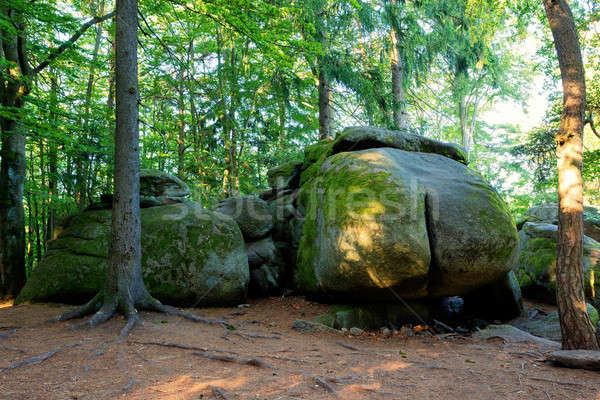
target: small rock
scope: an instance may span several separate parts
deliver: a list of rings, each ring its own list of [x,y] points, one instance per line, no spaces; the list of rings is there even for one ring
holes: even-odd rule
[[[340,333],[340,331],[322,324],[316,322],[304,320],[296,320],[292,325],[292,329],[294,329],[302,332],[317,333]]]
[[[381,330],[381,334],[382,332],[383,336],[387,338],[391,336],[392,335],[392,331],[388,328],[386,327],[382,327]]]
[[[239,308],[248,308],[251,306],[248,304],[240,304],[236,307]]]
[[[398,333],[401,337],[405,337],[406,338],[414,336],[414,331],[411,327],[407,326],[402,326],[399,332]]]
[[[363,330],[357,327],[353,327],[349,330],[352,335],[358,336],[363,334],[364,332]]]

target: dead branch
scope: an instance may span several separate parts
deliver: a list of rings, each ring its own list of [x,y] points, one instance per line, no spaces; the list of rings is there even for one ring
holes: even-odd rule
[[[61,351],[81,345],[80,343],[75,343],[77,344],[72,344],[52,350],[39,356],[27,359],[10,365],[4,368],[0,369],[0,373],[15,369],[20,367],[32,365],[39,364],[52,357]]]

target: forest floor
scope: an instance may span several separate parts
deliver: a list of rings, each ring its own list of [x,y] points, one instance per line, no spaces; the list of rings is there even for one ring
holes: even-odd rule
[[[328,311],[330,307],[295,297],[254,300],[247,308],[218,308],[189,310],[203,316],[226,319],[236,329],[196,323],[176,317],[152,313],[141,313],[141,322],[123,342],[117,338],[125,320],[117,317],[95,329],[70,330],[71,323],[42,324],[48,319],[71,307],[53,304],[20,305],[0,304],[0,399],[326,399],[339,397],[345,399],[539,399],[552,400],[573,399],[600,400],[600,374],[588,371],[559,368],[543,362],[544,355],[553,349],[544,345],[528,343],[507,343],[500,339],[479,340],[470,337],[397,334],[386,338],[383,334],[367,332],[359,336],[330,333],[301,333],[290,328],[296,319],[311,319]],[[169,343],[188,346],[188,350],[164,345]]]

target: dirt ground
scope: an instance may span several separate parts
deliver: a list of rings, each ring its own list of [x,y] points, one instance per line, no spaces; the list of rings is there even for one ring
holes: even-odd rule
[[[320,399],[479,399],[600,399],[600,374],[588,371],[557,368],[541,361],[550,348],[530,343],[506,343],[500,339],[480,340],[456,336],[436,337],[424,334],[397,334],[387,338],[380,333],[367,333],[357,336],[328,333],[301,333],[290,328],[296,319],[310,319],[328,311],[329,306],[310,302],[298,297],[255,300],[246,308],[195,309],[191,311],[203,316],[225,318],[231,325],[230,329],[191,322],[180,318],[153,313],[141,313],[141,322],[124,342],[116,338],[125,320],[116,318],[95,329],[70,330],[71,323],[42,324],[48,319],[71,308],[63,305],[41,304],[12,307],[8,304],[0,304],[0,399]],[[17,366],[21,363],[57,350],[52,356],[37,364]],[[187,349],[157,345],[165,341],[197,348]],[[234,363],[213,357],[233,357]]]

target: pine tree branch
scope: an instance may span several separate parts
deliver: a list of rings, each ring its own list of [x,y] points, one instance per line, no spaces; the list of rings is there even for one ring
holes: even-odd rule
[[[113,17],[115,13],[114,11],[103,16],[97,16],[89,20],[80,27],[73,35],[70,39],[64,42],[57,48],[51,51],[51,52],[44,61],[39,64],[31,73],[32,77],[36,75],[40,72],[62,53],[76,42],[90,27],[94,25],[102,22]]]

